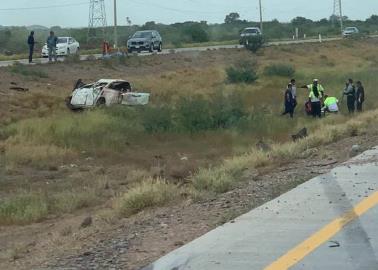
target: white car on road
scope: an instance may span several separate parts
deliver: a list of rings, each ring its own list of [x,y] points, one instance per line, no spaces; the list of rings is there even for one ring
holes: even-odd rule
[[[150,93],[142,93],[132,92],[130,83],[124,80],[116,79],[102,79],[94,83],[88,84],[82,84],[78,86],[66,100],[66,104],[69,108],[73,110],[82,109],[99,106],[109,106],[117,104],[127,105],[131,106],[142,105],[146,105],[149,103]]]
[[[75,54],[79,53],[80,48],[80,44],[74,38],[70,37],[58,37],[57,41],[56,52],[57,56],[66,56],[71,54]],[[42,57],[48,57],[48,49],[47,44],[45,44],[42,49]]]
[[[344,38],[347,37],[359,34],[359,29],[356,27],[348,27],[344,29],[342,33],[342,34]]]

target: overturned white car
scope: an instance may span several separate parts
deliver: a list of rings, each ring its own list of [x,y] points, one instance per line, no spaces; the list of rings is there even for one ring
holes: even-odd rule
[[[76,84],[76,86],[71,95],[66,99],[66,103],[69,108],[74,110],[77,109],[83,109],[98,106],[110,106],[116,104],[120,104],[133,106],[138,105],[146,105],[149,103],[150,93],[142,93],[132,92],[130,83],[124,80],[114,79],[103,79],[91,84],[83,84],[80,79]]]

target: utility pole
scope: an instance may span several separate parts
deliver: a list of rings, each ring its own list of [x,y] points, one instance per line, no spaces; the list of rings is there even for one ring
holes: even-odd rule
[[[118,48],[118,40],[117,23],[117,0],[114,0],[114,44],[115,48]]]
[[[333,14],[333,18],[339,18],[340,23],[341,33],[343,32],[343,20],[342,5],[342,1],[340,0],[334,0],[334,7]],[[333,22],[334,24],[334,21]]]
[[[341,0],[337,0],[339,1],[339,11],[340,21],[341,33],[342,35],[343,29],[343,17],[342,8],[342,4]]]
[[[102,38],[103,39],[107,38],[106,37],[106,25],[107,27],[106,16],[105,5],[104,0],[91,0],[90,2],[89,13],[89,21],[88,26],[87,41],[89,42],[90,40]],[[102,35],[97,35],[97,31],[99,27],[101,29]]]
[[[259,4],[260,18],[260,28],[262,34],[263,32],[263,25],[262,10],[262,0],[259,0]]]

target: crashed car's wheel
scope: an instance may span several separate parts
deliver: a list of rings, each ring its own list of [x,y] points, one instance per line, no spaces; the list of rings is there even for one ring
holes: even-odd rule
[[[149,53],[150,51],[152,53],[154,50],[154,46],[152,42],[150,45]]]
[[[162,52],[162,43],[160,43],[158,48],[158,52]]]
[[[99,98],[96,103],[96,106],[99,107],[104,107],[106,105],[106,101],[105,98]]]

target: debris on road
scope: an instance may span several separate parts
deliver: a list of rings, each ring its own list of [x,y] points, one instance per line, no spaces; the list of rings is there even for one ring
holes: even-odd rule
[[[339,242],[337,241],[328,241],[332,244],[328,246],[331,248],[340,247],[341,246]]]

